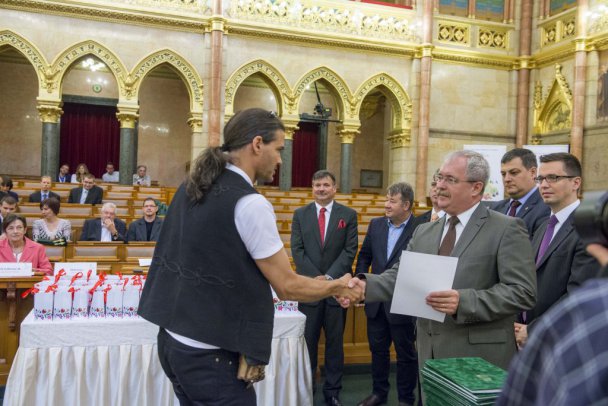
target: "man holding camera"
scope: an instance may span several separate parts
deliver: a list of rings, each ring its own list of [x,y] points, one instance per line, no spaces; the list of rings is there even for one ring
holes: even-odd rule
[[[522,347],[526,342],[530,329],[534,328],[538,318],[557,302],[584,282],[597,274],[598,262],[585,251],[585,246],[573,226],[574,211],[579,205],[578,192],[581,186],[581,164],[574,155],[566,153],[554,153],[540,157],[539,175],[536,179],[543,200],[551,209],[551,216],[538,229],[532,241],[536,264],[537,290],[537,301],[534,307],[520,315],[520,322],[515,324],[515,333],[518,346]]]

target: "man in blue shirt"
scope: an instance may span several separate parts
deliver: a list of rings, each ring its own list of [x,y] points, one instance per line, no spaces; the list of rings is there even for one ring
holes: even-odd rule
[[[414,390],[416,386],[418,373],[417,354],[414,346],[415,336],[415,317],[390,313],[391,302],[366,303],[367,329],[368,339],[372,356],[372,371],[373,387],[372,394],[358,404],[362,406],[374,406],[386,403],[389,391],[390,345],[394,343],[397,356],[397,388],[399,405],[412,405],[415,399]],[[412,207],[414,199],[414,191],[409,184],[401,182],[392,185],[388,188],[385,205],[385,216],[372,219],[357,260],[356,273],[367,273],[370,267],[373,274],[380,274],[390,268],[400,259],[402,251],[406,249],[417,223],[412,213]]]
[[[606,404],[608,397],[608,333],[608,278],[598,278],[587,281],[584,285],[548,311],[539,321],[524,349],[512,362],[507,380],[496,406],[516,405],[546,406]],[[588,252],[596,257],[605,270],[608,264],[608,250],[598,244],[593,244],[586,248]]]

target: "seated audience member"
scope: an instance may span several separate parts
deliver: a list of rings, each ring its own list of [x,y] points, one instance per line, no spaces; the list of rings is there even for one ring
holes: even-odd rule
[[[125,242],[126,231],[127,231],[125,222],[115,217],[116,207],[114,203],[109,202],[102,205],[100,220],[99,218],[89,219],[85,221],[82,232],[80,237],[80,241]]]
[[[8,215],[17,211],[17,200],[10,196],[6,195],[0,201],[0,231],[2,228],[2,224],[4,220]]]
[[[84,177],[81,187],[74,188],[70,192],[68,200],[68,203],[92,204],[93,205],[97,204],[101,204],[103,199],[103,189],[95,185],[95,179],[94,175],[87,173]]]
[[[85,176],[85,175],[90,174],[90,173],[86,164],[82,163],[80,163],[77,167],[75,173],[71,175],[71,178],[70,183],[82,183]]]
[[[56,180],[59,183],[66,183],[71,182],[71,174],[70,176],[69,169],[70,169],[68,164],[62,164],[60,168]]]
[[[30,194],[29,199],[29,203],[39,203],[49,198],[53,198],[59,201],[60,200],[60,196],[54,192],[50,191],[51,187],[51,176],[43,176],[41,179],[41,190]]]
[[[139,165],[137,168],[137,173],[133,175],[133,185],[151,186],[151,181],[150,177],[146,174],[148,168],[144,165]]]
[[[427,223],[431,221],[436,221],[442,218],[446,214],[443,210],[438,207],[437,183],[434,177],[433,179],[429,191],[429,196],[432,205],[432,209],[422,214],[417,220],[417,224]],[[437,176],[438,170],[435,173]]]
[[[146,198],[143,203],[143,209],[144,215],[142,218],[135,221],[130,224],[127,235],[127,241],[157,241],[162,227],[163,220],[157,216],[158,207],[155,200],[152,198]]]
[[[16,193],[12,191],[13,185],[12,179],[7,175],[2,175],[2,181],[0,184],[0,189],[5,193],[12,197],[17,201],[19,201],[19,197],[18,197],[17,193]]]
[[[0,262],[30,262],[34,271],[52,274],[52,267],[46,255],[44,246],[33,241],[26,237],[26,233],[27,227],[26,220],[23,216],[12,213],[5,217],[1,228],[7,237],[0,242]]]
[[[581,287],[555,305],[539,320],[526,345],[510,365],[508,376],[496,405],[501,406],[521,405],[536,406],[607,405],[608,394],[608,339],[608,279],[604,277],[587,280]],[[588,253],[594,256],[603,268],[602,277],[608,266],[608,249],[600,244],[590,244],[587,248]]]
[[[33,240],[37,242],[42,241],[52,243],[62,239],[69,242],[71,238],[71,224],[69,220],[61,219],[57,216],[60,209],[60,201],[54,198],[50,198],[42,201],[40,204],[42,219],[35,220],[33,224]]]
[[[107,172],[102,175],[102,180],[105,182],[109,182],[118,183],[119,181],[119,172],[114,170],[114,165],[112,162],[108,162],[106,166],[106,171]]]

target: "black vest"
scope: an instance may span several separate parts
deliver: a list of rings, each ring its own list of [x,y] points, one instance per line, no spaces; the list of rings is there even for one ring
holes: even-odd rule
[[[274,317],[274,307],[269,284],[249,254],[237,231],[234,218],[235,207],[239,198],[258,192],[238,174],[226,169],[217,179],[201,202],[193,203],[187,195],[183,184],[177,191],[167,213],[140,301],[139,314],[145,319],[166,329],[189,338],[249,356],[267,364],[270,356]]]

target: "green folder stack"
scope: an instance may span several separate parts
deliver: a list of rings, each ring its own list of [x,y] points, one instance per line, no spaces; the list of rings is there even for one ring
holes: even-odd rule
[[[422,385],[426,398],[425,405],[430,406],[459,406],[490,405],[494,404],[500,393],[507,376],[507,372],[483,359],[476,357],[463,358],[435,359],[427,360],[422,371],[423,381]]]

